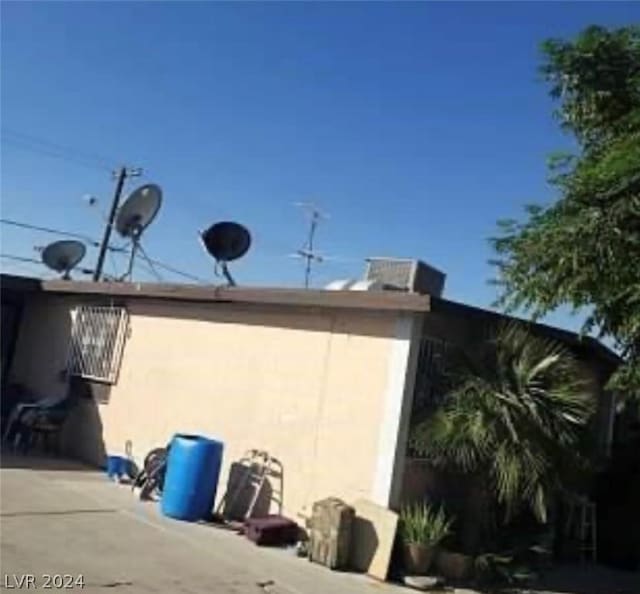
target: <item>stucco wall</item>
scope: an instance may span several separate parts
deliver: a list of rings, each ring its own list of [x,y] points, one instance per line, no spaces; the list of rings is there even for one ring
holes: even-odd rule
[[[108,451],[122,450],[129,440],[135,455],[140,456],[153,447],[165,443],[175,431],[203,433],[222,440],[226,446],[222,475],[226,477],[230,464],[250,448],[265,449],[281,461],[284,469],[284,504],[289,513],[308,510],[309,505],[323,496],[336,495],[352,499],[370,495],[377,456],[378,436],[386,384],[389,342],[394,330],[394,318],[346,314],[246,311],[235,313],[233,309],[155,305],[131,305],[131,328],[119,379],[102,411],[103,432]]]
[[[332,495],[351,500],[376,497],[376,484],[381,485],[380,444],[395,442],[382,434],[389,429],[389,398],[402,397],[403,382],[391,381],[390,374],[404,372],[398,361],[398,314],[341,310],[278,308],[261,306],[207,305],[140,301],[129,303],[130,327],[117,384],[111,387],[107,402],[83,402],[66,428],[67,450],[99,464],[104,452],[122,453],[128,448],[138,463],[151,448],[166,444],[175,432],[201,433],[225,442],[224,462],[218,496],[225,490],[230,464],[250,448],[265,449],[283,463],[284,511],[293,517],[309,514],[313,501]],[[46,305],[34,303],[27,311],[14,366],[15,374],[38,388],[47,388],[65,365],[72,299],[49,298]],[[279,481],[273,481],[274,490],[279,490]]]

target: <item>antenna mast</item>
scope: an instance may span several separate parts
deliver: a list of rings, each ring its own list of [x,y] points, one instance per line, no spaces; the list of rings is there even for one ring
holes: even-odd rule
[[[296,255],[306,261],[305,268],[304,284],[305,288],[309,288],[313,262],[319,263],[323,261],[323,257],[314,251],[314,241],[316,232],[319,224],[322,219],[327,219],[329,216],[323,213],[312,203],[306,203],[300,202],[294,204],[306,210],[309,216],[310,223],[306,242],[302,247],[296,251]]]

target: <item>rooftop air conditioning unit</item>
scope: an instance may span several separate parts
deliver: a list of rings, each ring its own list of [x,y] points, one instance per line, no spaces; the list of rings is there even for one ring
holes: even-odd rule
[[[433,295],[438,297],[442,295],[446,276],[444,273],[419,260],[376,257],[367,259],[367,265],[365,280],[375,281],[385,289]]]

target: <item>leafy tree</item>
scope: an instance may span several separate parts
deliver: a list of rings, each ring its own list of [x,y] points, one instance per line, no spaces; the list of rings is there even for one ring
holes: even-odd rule
[[[591,26],[573,41],[548,40],[543,45],[544,62],[540,71],[551,87],[551,95],[558,104],[556,114],[564,130],[573,135],[577,145],[576,154],[556,154],[550,160],[550,182],[560,194],[557,202],[547,206],[527,206],[524,221],[509,220],[499,221],[500,235],[491,240],[498,257],[494,263],[498,266],[501,297],[498,303],[509,311],[524,309],[539,317],[563,304],[589,311],[583,331],[597,330],[600,337],[611,337],[625,361],[612,379],[612,385],[640,395],[640,26],[612,30]]]
[[[493,501],[493,512],[503,509],[507,521],[523,509],[529,508],[540,522],[546,522],[551,493],[562,484],[563,468],[579,460],[579,446],[583,432],[593,412],[594,404],[590,382],[584,371],[565,347],[554,342],[530,335],[522,326],[513,323],[503,327],[473,355],[468,355],[455,365],[451,380],[453,387],[445,397],[442,405],[431,417],[415,426],[410,436],[411,446],[437,468],[458,471],[481,479]]]

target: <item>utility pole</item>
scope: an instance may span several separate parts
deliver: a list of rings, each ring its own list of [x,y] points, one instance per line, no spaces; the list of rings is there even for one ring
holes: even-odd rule
[[[142,174],[142,170],[138,168],[132,169],[123,166],[115,175],[117,179],[116,186],[112,203],[105,228],[103,238],[100,247],[97,261],[93,276],[93,281],[100,281],[104,265],[104,262],[109,245],[110,238],[119,206],[121,196],[125,181],[129,177],[136,177]]]

